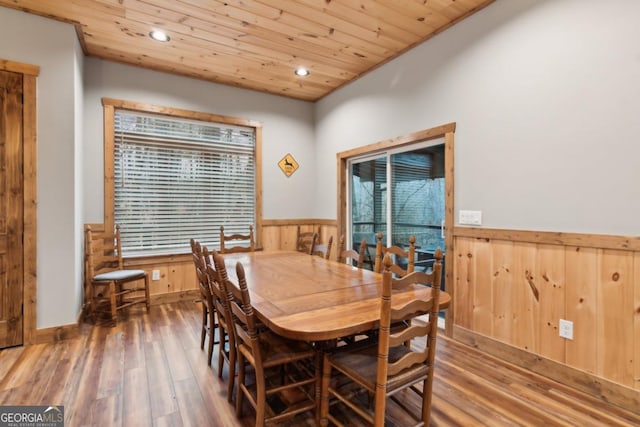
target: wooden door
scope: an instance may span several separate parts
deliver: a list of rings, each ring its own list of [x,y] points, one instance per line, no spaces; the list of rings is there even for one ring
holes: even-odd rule
[[[23,78],[22,74],[4,71],[0,71],[0,348],[21,345],[23,341],[23,205],[23,165],[22,116],[23,112],[22,99]]]

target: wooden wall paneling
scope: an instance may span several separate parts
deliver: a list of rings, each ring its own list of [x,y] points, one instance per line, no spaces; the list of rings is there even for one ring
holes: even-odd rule
[[[168,269],[169,281],[169,285],[172,289],[173,292],[178,292],[192,289],[196,289],[196,278],[194,264],[192,263],[184,263],[174,264]]]
[[[537,261],[536,282],[539,286],[539,319],[537,323],[538,331],[539,353],[547,358],[561,362],[565,362],[565,338],[559,337],[559,318],[565,318],[565,252],[564,247],[557,245],[539,245],[537,249]]]
[[[455,303],[453,307],[454,313],[454,317],[456,325],[473,331],[471,311],[473,304],[473,285],[475,282],[473,265],[474,261],[473,256],[473,238],[457,238],[454,248],[455,257],[449,257],[455,259],[454,273],[455,277],[455,282],[454,293],[452,299]]]
[[[640,237],[632,236],[607,235],[533,231],[522,230],[497,229],[474,227],[454,227],[454,237],[460,237],[483,238],[522,242],[544,244],[573,246],[636,251],[640,251]]]
[[[597,374],[605,377],[624,385],[633,386],[633,367],[634,345],[633,341],[634,315],[633,254],[627,251],[605,250],[599,250],[597,297],[598,320],[596,329],[597,349]]]
[[[637,238],[622,236],[597,236],[560,233],[530,232],[515,232],[508,230],[468,229],[460,227],[455,230],[454,258],[455,286],[453,290],[455,326],[526,351],[533,358],[556,362],[568,370],[574,369],[592,376],[590,380],[580,377],[574,381],[588,381],[579,386],[596,394],[605,380],[637,393],[640,388],[640,247],[635,244]],[[574,323],[574,340],[559,338],[559,321],[561,317]],[[485,316],[489,302],[485,297],[491,293],[492,328],[485,327]],[[549,372],[549,376],[561,378],[563,374]],[[532,369],[523,358],[521,366]],[[486,264],[492,265],[487,276]],[[489,245],[488,256],[484,246]]]
[[[566,246],[565,251],[565,319],[574,322],[574,339],[565,341],[565,347],[566,351],[565,362],[569,365],[592,373],[596,373],[596,341],[595,337],[597,313],[596,299],[597,283],[597,249],[572,246]]]
[[[158,265],[150,268],[145,268],[150,278],[150,295],[155,295],[173,292],[174,290],[170,284],[169,280],[169,276],[168,272],[171,267],[168,265]],[[159,270],[160,274],[160,280],[152,280],[152,270]]]
[[[634,281],[633,279],[634,287],[634,341],[634,383],[633,387],[638,390],[640,390],[640,253],[636,252],[634,255]]]
[[[262,233],[262,237],[261,248],[264,250],[277,250],[280,246],[280,227],[276,226],[263,226]]]
[[[492,278],[491,291],[494,295],[493,302],[493,336],[499,340],[508,343],[512,343],[512,331],[513,319],[515,315],[513,304],[513,285],[514,281],[513,272],[513,256],[514,246],[513,242],[503,241],[495,241],[492,245]]]
[[[536,269],[536,252],[537,248],[535,244],[523,243],[519,243],[514,246],[513,265],[513,293],[512,300],[514,310],[512,344],[518,347],[531,351],[538,351],[536,328],[536,321],[538,317],[538,307],[539,293],[538,286],[535,275]]]
[[[297,226],[291,225],[287,225],[289,226],[282,227],[280,231],[280,247],[277,249],[288,250],[296,250],[297,234]],[[301,225],[301,232],[312,231],[317,231],[314,225]]]
[[[473,276],[475,280],[473,286],[473,320],[474,330],[479,333],[491,336],[493,331],[493,293],[491,288],[492,264],[491,241],[487,239],[476,239],[474,243],[473,260],[473,264],[474,272]]]

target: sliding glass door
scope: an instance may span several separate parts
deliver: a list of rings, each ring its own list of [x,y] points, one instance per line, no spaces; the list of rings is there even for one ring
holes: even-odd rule
[[[382,232],[384,245],[407,246],[411,235],[415,236],[417,252],[416,268],[428,269],[435,249],[439,246],[444,252],[445,187],[444,168],[444,144],[432,145],[417,144],[398,150],[379,153],[372,157],[351,159],[349,163],[350,186],[349,197],[349,227],[352,246],[357,247],[363,238],[367,239],[370,255],[375,254],[376,233]]]

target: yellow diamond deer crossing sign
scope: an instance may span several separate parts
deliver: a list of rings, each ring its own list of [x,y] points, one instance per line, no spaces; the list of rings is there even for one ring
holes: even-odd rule
[[[278,164],[280,168],[287,177],[289,177],[297,170],[299,166],[298,164],[291,154],[288,153],[280,160]]]

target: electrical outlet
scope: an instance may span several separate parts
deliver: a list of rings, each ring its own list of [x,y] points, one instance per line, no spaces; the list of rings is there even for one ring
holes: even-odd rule
[[[482,225],[482,211],[466,210],[459,210],[459,224],[464,225]]]
[[[573,322],[568,320],[562,319],[560,319],[559,324],[559,333],[560,337],[567,338],[565,339],[573,340]]]
[[[160,280],[160,271],[158,270],[152,270],[152,279],[153,281],[157,281]]]

